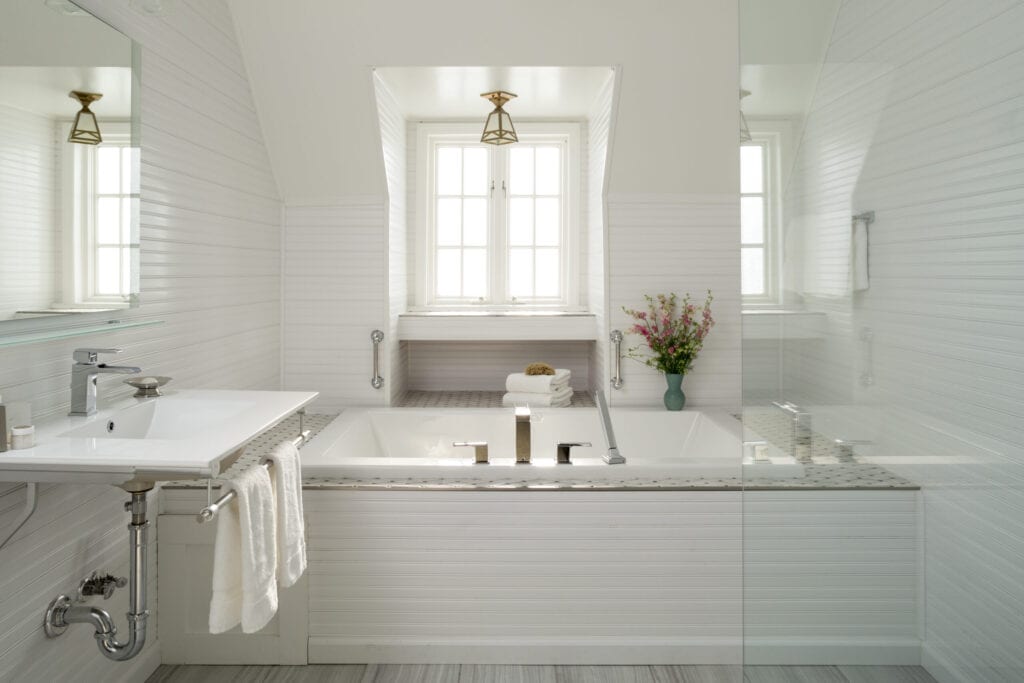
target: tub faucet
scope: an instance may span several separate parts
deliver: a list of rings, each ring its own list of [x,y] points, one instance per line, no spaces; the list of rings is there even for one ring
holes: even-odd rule
[[[97,393],[97,379],[99,374],[111,373],[120,374],[137,374],[141,372],[141,368],[130,366],[113,366],[98,362],[98,354],[114,354],[119,353],[123,350],[119,348],[102,349],[92,348],[83,348],[74,350],[71,383],[71,406],[69,414],[73,416],[88,416],[96,413]]]
[[[808,450],[812,444],[811,413],[790,402],[781,403],[773,401],[773,405],[788,415],[792,422],[791,456],[798,457],[798,450]]]
[[[531,460],[531,414],[528,406],[517,406],[515,409],[515,446],[516,464],[529,464]]]

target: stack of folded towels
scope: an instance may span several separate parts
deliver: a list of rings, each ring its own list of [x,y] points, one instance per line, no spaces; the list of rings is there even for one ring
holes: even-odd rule
[[[555,374],[539,374],[513,373],[508,376],[506,382],[506,393],[503,397],[503,406],[525,405],[560,407],[566,407],[570,405],[573,392],[570,386],[571,372],[567,369],[552,369]]]

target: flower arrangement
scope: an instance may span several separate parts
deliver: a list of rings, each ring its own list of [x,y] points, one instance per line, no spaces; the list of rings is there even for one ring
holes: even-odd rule
[[[709,289],[703,307],[692,304],[689,292],[680,302],[675,293],[643,296],[647,303],[647,311],[622,308],[635,322],[627,331],[642,337],[647,349],[639,345],[628,350],[629,357],[640,361],[666,374],[686,374],[702,347],[705,339],[714,323],[711,312],[712,293]]]

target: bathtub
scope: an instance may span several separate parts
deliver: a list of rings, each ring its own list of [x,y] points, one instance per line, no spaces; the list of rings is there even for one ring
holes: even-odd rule
[[[744,474],[744,467],[753,465],[749,452],[743,461],[743,444],[762,440],[726,412],[687,411],[673,412],[651,408],[616,408],[610,411],[620,453],[628,460],[625,464],[609,465],[601,459],[608,449],[596,409],[568,408],[533,408],[531,418],[531,464],[515,464],[515,419],[512,409],[349,408],[344,411],[301,451],[303,472],[306,477],[393,481],[404,478],[438,479],[480,482],[511,479],[523,483],[556,481],[619,482],[626,480],[739,480]],[[803,468],[780,452],[773,452],[752,470],[759,477],[802,477]],[[571,465],[556,464],[556,444],[560,442],[589,442],[593,446],[573,448]],[[453,442],[487,442],[490,464],[476,465],[473,448],[453,447]]]

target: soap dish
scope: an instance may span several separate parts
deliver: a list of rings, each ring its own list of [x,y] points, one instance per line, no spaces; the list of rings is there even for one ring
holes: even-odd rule
[[[145,376],[147,377],[123,379],[124,383],[136,388],[135,398],[143,398],[161,396],[160,387],[170,382],[172,378],[163,376]]]

